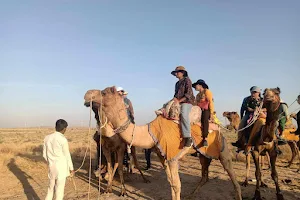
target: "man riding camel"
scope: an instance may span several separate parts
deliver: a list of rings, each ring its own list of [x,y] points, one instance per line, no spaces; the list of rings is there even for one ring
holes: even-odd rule
[[[292,132],[293,134],[300,135],[300,112],[299,110],[297,114],[292,113],[294,114],[291,114],[291,117],[295,119],[297,122],[297,130],[294,132]],[[297,102],[300,106],[300,94],[297,98]]]
[[[195,99],[192,88],[192,83],[185,68],[182,66],[177,66],[175,70],[171,72],[172,75],[179,79],[175,86],[175,92],[174,97],[173,99],[175,103],[179,103],[181,106],[181,111],[180,120],[182,133],[184,140],[184,146],[187,147],[191,147],[192,145],[191,131],[189,115],[191,111],[193,105],[195,101]]]
[[[260,104],[262,100],[260,87],[254,86],[250,88],[250,91],[251,95],[247,97],[244,98],[243,101],[240,112],[241,121],[239,126],[238,130],[240,130],[247,126],[248,122],[249,123],[253,116],[255,111],[260,105]],[[243,130],[238,132],[238,140],[234,143],[232,143],[232,145],[237,147],[240,149],[243,145],[241,140],[245,133],[245,131]]]

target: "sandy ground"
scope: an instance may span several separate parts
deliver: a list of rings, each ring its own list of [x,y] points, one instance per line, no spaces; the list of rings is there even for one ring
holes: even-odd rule
[[[14,200],[31,199],[44,199],[47,191],[48,180],[47,175],[47,168],[46,164],[43,160],[41,152],[41,146],[44,136],[54,131],[49,128],[38,129],[32,128],[30,129],[0,129],[0,199]],[[125,176],[125,181],[128,192],[128,196],[124,198],[118,196],[120,191],[120,186],[118,176],[115,177],[113,194],[101,194],[100,199],[153,199],[158,200],[167,199],[171,199],[171,194],[170,187],[165,174],[154,152],[152,155],[152,169],[144,173],[152,183],[144,183],[140,175],[135,170],[134,174],[129,174]],[[218,160],[214,160],[211,165],[209,174],[210,180],[199,192],[194,195],[192,199],[215,200],[234,199],[234,190],[227,174],[223,169]],[[290,200],[300,199],[300,174],[296,172],[298,161],[295,161],[291,168],[285,168],[287,161],[290,157],[290,153],[288,148],[283,146],[284,154],[277,162],[277,167],[280,183],[285,199]],[[182,184],[182,199],[192,192],[201,178],[201,167],[198,159],[188,155],[180,162],[180,176]],[[65,191],[65,199],[88,199],[89,181],[89,157],[82,169],[77,173],[74,179],[77,190],[76,192],[72,181],[67,181]],[[81,128],[73,128],[65,135],[69,139],[70,149],[76,170],[80,166],[88,140],[88,130]],[[276,194],[275,186],[270,175],[270,170],[263,170],[263,179],[269,187],[261,189],[263,197],[268,200],[276,199],[275,192]],[[252,163],[251,167],[250,178],[254,179],[248,187],[242,187],[242,194],[244,199],[250,199],[254,196],[255,185],[254,166]],[[234,161],[234,168],[239,182],[242,183],[245,176],[245,164],[243,161],[244,155],[239,155],[239,161]],[[92,175],[90,190],[90,199],[98,199],[98,179]],[[141,149],[138,156],[141,166],[145,166],[145,161]],[[234,133],[224,132],[229,142],[235,139]],[[106,182],[101,183],[101,190],[106,189]],[[92,140],[93,158],[95,154],[95,145]],[[282,183],[286,179],[291,180],[291,183]]]

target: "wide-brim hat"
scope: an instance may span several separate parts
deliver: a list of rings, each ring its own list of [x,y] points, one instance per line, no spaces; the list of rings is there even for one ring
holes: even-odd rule
[[[187,72],[184,66],[177,66],[174,71],[171,72],[172,75],[175,76],[175,73],[180,72]]]
[[[196,81],[198,82],[193,83],[192,86],[194,89],[196,86],[197,85],[202,85],[203,88],[205,88],[209,89],[208,85],[206,84],[204,80],[200,79],[198,80]]]

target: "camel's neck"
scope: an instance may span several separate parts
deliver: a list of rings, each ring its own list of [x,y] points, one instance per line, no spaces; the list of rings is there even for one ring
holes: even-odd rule
[[[123,132],[119,134],[128,144],[131,144],[132,140],[132,134],[134,138],[132,145],[135,146],[147,149],[151,148],[155,145],[153,140],[148,131],[148,125],[138,126],[134,126],[134,124],[130,124],[128,128]]]
[[[267,107],[267,119],[266,121],[268,125],[270,122],[278,120],[279,116],[280,112],[279,114],[279,108],[278,110],[280,103],[281,102],[274,102],[267,104],[266,109]]]

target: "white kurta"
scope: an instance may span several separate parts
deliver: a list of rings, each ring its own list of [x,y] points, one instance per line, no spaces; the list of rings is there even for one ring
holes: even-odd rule
[[[43,155],[44,158],[47,162],[49,167],[48,176],[50,180],[57,179],[62,180],[60,179],[64,179],[70,175],[70,170],[74,170],[73,165],[71,158],[71,154],[70,156],[68,141],[63,134],[58,132],[55,132],[51,134],[46,136],[44,140]]]

